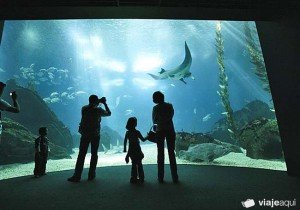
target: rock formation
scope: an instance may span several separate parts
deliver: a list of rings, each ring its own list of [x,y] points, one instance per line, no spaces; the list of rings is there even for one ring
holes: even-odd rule
[[[34,161],[34,141],[37,137],[37,135],[32,134],[27,128],[20,124],[8,118],[4,118],[3,123],[4,130],[2,136],[2,140],[0,144],[0,164],[18,163],[22,163]],[[66,148],[60,147],[62,146],[55,145],[50,138],[49,146],[50,150],[49,155],[49,159],[53,159],[70,158],[70,156]]]
[[[243,108],[240,110],[234,112],[233,115],[234,120],[237,128],[239,130],[247,124],[252,121],[256,119],[258,119],[262,117],[269,119],[275,119],[275,113],[271,111],[270,110],[269,106],[265,103],[261,101],[257,100],[256,100],[249,103]],[[213,138],[221,140],[225,142],[234,143],[231,138],[229,128],[227,125],[227,122],[225,118],[223,118],[216,122],[211,132],[210,133]]]
[[[246,125],[241,129],[240,140],[240,144],[246,151],[246,156],[256,159],[279,159],[283,157],[282,146],[280,137],[278,129],[277,121],[264,118],[259,119],[255,120],[250,123]]]
[[[44,126],[48,128],[48,137],[57,145],[67,149],[71,154],[73,146],[73,142],[71,134],[69,130],[57,117],[54,113],[37,93],[32,90],[17,85],[13,79],[7,82],[7,86],[4,93],[2,98],[10,103],[11,101],[9,94],[10,91],[16,91],[18,95],[18,100],[21,108],[21,112],[17,114],[13,113],[3,112],[2,115],[11,119],[21,124],[25,127],[32,133],[37,134],[39,127]]]

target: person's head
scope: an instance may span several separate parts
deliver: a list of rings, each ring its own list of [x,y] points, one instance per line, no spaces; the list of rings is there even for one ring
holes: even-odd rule
[[[39,130],[39,134],[42,136],[46,136],[47,134],[47,127],[40,127]]]
[[[89,104],[94,106],[98,106],[99,104],[99,99],[97,95],[90,95],[89,100]]]
[[[2,96],[4,89],[6,86],[6,84],[2,82],[0,82],[0,96]]]
[[[133,117],[130,117],[127,122],[126,127],[127,130],[132,130],[136,128],[137,124],[137,118]]]
[[[157,91],[153,93],[153,102],[157,104],[163,103],[164,101],[164,94],[162,92],[158,91]]]

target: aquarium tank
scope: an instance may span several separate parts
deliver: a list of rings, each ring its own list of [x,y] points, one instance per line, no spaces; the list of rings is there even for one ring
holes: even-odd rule
[[[12,104],[10,93],[16,91],[21,109],[20,113],[2,112],[3,129],[0,146],[0,179],[32,174],[34,166],[34,141],[38,134],[38,128],[45,125],[48,129],[48,137],[50,141],[50,150],[47,171],[57,171],[74,169],[80,140],[78,128],[81,117],[81,107],[87,104],[90,95],[95,94],[101,97],[105,96],[112,115],[102,119],[98,167],[125,165],[123,146],[126,123],[129,117],[136,117],[138,122],[137,128],[145,137],[152,125],[152,95],[156,90],[165,94],[165,100],[173,105],[175,112],[173,120],[176,131],[176,158],[178,164],[210,165],[260,168],[285,171],[286,167],[271,93],[262,51],[255,22],[251,21],[154,20],[130,19],[92,19],[90,20],[5,20],[0,48],[0,81],[7,84],[0,99]],[[143,164],[156,164],[157,152],[156,144],[148,141],[140,143],[144,156]],[[85,160],[88,168],[90,153]]]

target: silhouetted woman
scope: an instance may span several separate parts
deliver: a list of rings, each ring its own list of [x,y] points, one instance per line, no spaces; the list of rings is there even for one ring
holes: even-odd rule
[[[144,155],[141,149],[139,139],[145,142],[145,138],[141,135],[140,131],[136,130],[137,123],[137,119],[134,117],[132,117],[128,119],[126,127],[127,131],[125,135],[124,142],[124,152],[126,152],[127,139],[129,142],[129,147],[128,152],[125,159],[127,164],[129,161],[129,156],[132,162],[131,177],[130,181],[131,183],[135,183],[139,180],[142,184],[144,181],[144,173],[142,164],[142,160],[144,157]]]

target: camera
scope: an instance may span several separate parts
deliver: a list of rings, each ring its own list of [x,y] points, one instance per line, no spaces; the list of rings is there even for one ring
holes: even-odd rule
[[[106,97],[103,97],[99,99],[99,103],[106,103]]]
[[[16,91],[12,91],[11,93],[10,91],[10,96],[12,96],[16,94]]]

